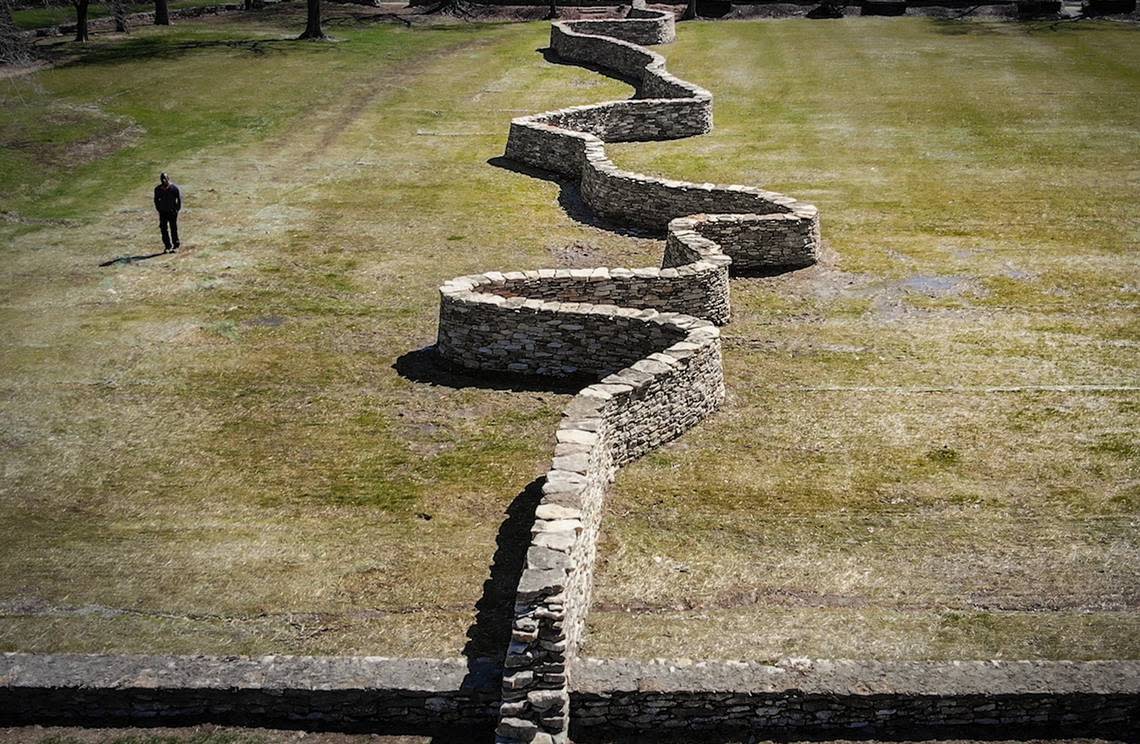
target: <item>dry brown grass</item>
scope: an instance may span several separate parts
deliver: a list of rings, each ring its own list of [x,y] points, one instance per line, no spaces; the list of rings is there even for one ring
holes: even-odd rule
[[[1136,186],[1127,152],[1135,148],[1140,90],[1134,28],[852,20],[836,24],[689,25],[670,54],[671,68],[717,92],[718,130],[703,141],[621,146],[618,162],[682,177],[764,184],[819,204],[831,253],[822,265],[792,276],[733,282],[734,323],[724,330],[729,400],[723,412],[687,436],[623,472],[610,506],[588,651],[595,655],[775,658],[788,655],[870,658],[1102,658],[1140,655],[1137,412],[1140,408]],[[1065,69],[1066,87],[1039,75],[1042,56]]]
[[[282,37],[285,28],[205,22],[138,31],[133,40],[96,45],[86,62],[6,83],[1,132],[25,132],[45,106],[99,107],[104,122],[142,121],[139,140],[65,174],[3,150],[1,316],[0,486],[0,649],[64,651],[454,655],[463,649],[508,503],[546,467],[562,394],[437,386],[400,377],[393,364],[433,340],[437,283],[454,275],[492,269],[656,262],[659,246],[574,223],[557,204],[558,186],[486,164],[501,153],[509,119],[520,113],[629,95],[627,87],[580,69],[542,63],[545,25],[440,29],[338,29],[345,42],[319,48],[267,40],[261,52],[218,42]],[[607,520],[590,653],[659,656],[1092,657],[1137,655],[1137,593],[1135,180],[1128,177],[1139,110],[1133,29],[1083,24],[1061,30],[856,18],[837,23],[687,24],[669,55],[671,69],[715,91],[719,130],[708,138],[616,148],[618,163],[679,177],[766,185],[819,203],[834,259],[792,277],[734,282],[735,321],[724,334],[730,399],[722,414],[623,473]],[[148,252],[156,238],[147,192],[160,167],[188,189],[184,254],[100,269],[106,258]],[[150,91],[174,67],[184,85],[177,100],[155,105]],[[84,139],[72,126],[51,147]]]

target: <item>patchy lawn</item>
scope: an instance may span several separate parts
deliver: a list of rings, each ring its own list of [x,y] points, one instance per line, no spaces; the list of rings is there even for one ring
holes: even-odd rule
[[[436,28],[333,24],[339,44],[295,43],[301,7],[106,36],[59,68],[0,82],[0,343],[0,524],[0,650],[445,655],[489,650],[473,625],[507,508],[546,467],[564,394],[489,389],[431,370],[415,352],[433,341],[439,281],[483,269],[656,264],[660,244],[590,228],[566,216],[556,184],[495,167],[513,115],[630,95],[627,86],[582,69],[543,62],[544,23]],[[730,398],[725,410],[677,442],[623,471],[607,516],[589,650],[594,656],[1133,657],[1140,655],[1137,564],[1137,153],[1140,103],[1136,30],[1119,24],[1024,25],[855,18],[839,22],[687,23],[666,53],[671,69],[717,95],[717,132],[681,142],[614,146],[617,163],[677,177],[764,185],[819,204],[832,257],[822,266],[784,277],[733,281],[735,320],[724,332]],[[158,170],[167,170],[186,193],[181,254],[140,259],[160,246],[149,199]]]
[[[331,26],[339,44],[293,43],[299,17],[263,13],[252,19],[185,22],[171,29],[142,28],[125,41],[98,38],[82,56],[55,69],[3,82],[0,110],[0,246],[0,310],[3,479],[0,483],[0,648],[7,650],[458,655],[467,641],[507,506],[546,468],[564,395],[434,385],[400,376],[393,365],[434,341],[438,283],[452,276],[496,267],[549,265],[587,240],[629,253],[631,240],[596,233],[567,219],[556,201],[558,186],[486,164],[501,153],[515,112],[625,95],[625,87],[588,71],[542,63],[545,24],[408,29],[395,25]],[[159,170],[168,170],[185,193],[180,255],[133,260],[161,249],[149,194]]]
[[[818,204],[831,257],[822,265],[790,276],[733,282],[734,322],[724,330],[729,401],[722,413],[679,441],[623,471],[608,513],[588,651],[594,655],[775,658],[783,655],[890,658],[1099,658],[1140,656],[1139,414],[1140,184],[1140,49],[1137,28],[1115,24],[1037,24],[853,19],[837,22],[687,23],[668,53],[671,71],[715,91],[717,130],[701,140],[615,146],[620,165],[694,180],[760,184]]]

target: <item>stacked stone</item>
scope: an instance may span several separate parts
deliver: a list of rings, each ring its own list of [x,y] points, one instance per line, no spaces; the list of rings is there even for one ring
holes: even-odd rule
[[[1076,731],[1082,734],[1132,732],[1140,722],[1140,663],[1134,661],[1052,662],[1007,661],[873,662],[794,659],[776,663],[601,660],[578,660],[572,666],[576,685],[570,707],[578,728],[732,732],[770,730],[807,734],[857,730],[863,733],[942,729],[947,737],[967,726],[975,735],[983,726],[1043,732]]]
[[[926,661],[890,662],[789,659],[773,663],[723,661],[569,659],[560,676],[574,675],[568,710],[579,728],[739,732],[767,729],[804,734],[849,731],[896,733],[917,728],[951,738],[967,727],[972,735],[987,727],[989,734],[1076,733],[1085,736],[1132,734],[1140,724],[1140,661]],[[386,726],[440,732],[481,728],[498,718],[500,694],[494,668],[472,668],[466,659],[398,659],[374,657],[237,657],[47,654],[0,653],[0,724],[175,724],[204,721],[273,727],[289,722],[337,727]],[[552,721],[566,711],[566,699],[557,688],[534,688],[515,698],[523,715],[533,705]],[[543,521],[565,520],[565,515],[548,508],[568,489],[558,486],[549,492]],[[563,739],[522,721],[532,742]],[[530,641],[525,622],[516,637]],[[576,424],[588,424],[588,414]]]
[[[692,230],[707,239],[732,260],[732,274],[745,275],[780,268],[800,268],[816,263],[821,238],[818,212],[813,205],[797,203],[792,212],[763,215],[751,214],[707,214],[673,220],[669,226],[670,234],[682,230]]]
[[[714,244],[691,231],[683,232],[684,239],[710,247],[707,253],[667,248],[666,259],[674,259],[660,268],[545,269],[534,271],[480,274],[454,279],[441,286],[441,307],[455,308],[471,302],[495,307],[477,308],[463,307],[453,312],[474,312],[481,318],[491,314],[498,315],[493,327],[474,329],[484,332],[490,345],[499,336],[516,334],[525,323],[528,310],[549,309],[556,312],[586,312],[592,306],[611,305],[620,308],[652,309],[701,317],[723,326],[729,319],[728,270],[732,260],[719,251]],[[459,323],[441,322],[441,343],[446,347],[455,335],[471,337],[470,320]],[[667,245],[682,245],[682,238],[670,234]],[[577,331],[581,321],[565,321],[561,325],[571,324],[570,331]],[[486,296],[494,295],[511,301],[501,303]],[[518,298],[545,302],[541,306],[535,302],[518,302]],[[560,325],[551,323],[546,330],[552,332]],[[462,346],[472,346],[468,340]]]
[[[472,278],[462,277],[442,287],[437,352],[450,362],[466,368],[555,377],[602,376],[619,370],[684,338],[684,330],[671,321],[675,314],[661,314],[655,310],[584,303],[548,301],[517,296],[505,298],[470,284]]]
[[[591,134],[605,142],[642,141],[675,139],[706,133],[711,125],[711,111],[705,102],[697,99],[679,99],[667,101],[652,99],[635,99],[561,109],[544,116],[543,122],[556,128]]]
[[[573,660],[582,639],[590,600],[598,530],[605,497],[617,468],[691,428],[723,403],[724,389],[718,330],[709,321],[675,314],[660,314],[658,319],[687,331],[683,339],[582,390],[567,409],[556,435],[557,443],[551,470],[547,472],[523,574],[518,585],[511,643],[504,665],[502,718],[498,731],[501,741],[565,742],[569,721],[569,692],[567,665]]]
[[[566,742],[570,716],[569,667],[582,641],[592,585],[598,530],[605,497],[618,467],[690,429],[722,403],[725,393],[717,326],[729,320],[728,274],[736,255],[746,267],[812,263],[820,239],[815,208],[783,195],[749,187],[685,183],[619,170],[606,156],[603,142],[679,138],[708,132],[712,126],[712,96],[708,91],[668,74],[663,57],[637,44],[666,42],[674,37],[672,13],[634,8],[627,19],[554,23],[550,45],[562,58],[597,64],[635,82],[639,95],[633,100],[574,107],[513,119],[506,151],[507,157],[580,180],[583,200],[596,212],[615,220],[665,231],[666,243],[661,268],[550,270],[483,274],[453,279],[442,286],[437,351],[448,361],[471,369],[564,377],[586,374],[601,379],[576,395],[559,426],[552,468],[547,474],[516,599],[511,644],[505,660],[499,742]]]
[[[631,8],[624,19],[580,20],[573,22],[573,27],[583,33],[593,35],[620,38],[633,44],[650,45],[669,43],[675,40],[675,25],[671,16],[664,22],[659,21],[659,12]]]
[[[0,654],[0,725],[39,723],[118,725],[143,721],[151,725],[206,721],[222,724],[275,726],[290,722],[337,727],[368,726],[418,727],[438,731],[487,726],[497,720],[500,697],[495,669],[475,669],[464,659],[410,659],[371,657],[314,657],[282,656],[248,657],[47,654]]]
[[[657,18],[671,26],[671,13],[645,10],[646,19],[555,23],[552,27],[551,46],[563,59],[600,65],[632,80],[639,90],[637,99],[566,108],[513,120],[505,154],[512,159],[579,179],[583,199],[595,212],[617,222],[655,229],[664,229],[672,219],[699,213],[748,214],[752,215],[791,214],[794,218],[738,232],[745,239],[764,244],[763,250],[751,250],[757,261],[747,263],[746,270],[757,269],[766,251],[786,266],[812,263],[819,240],[805,246],[804,236],[813,236],[814,207],[780,194],[751,187],[691,183],[654,177],[619,169],[605,154],[604,142],[673,139],[705,133],[712,128],[712,96],[708,91],[668,74],[663,57],[626,39],[645,37],[643,26]]]

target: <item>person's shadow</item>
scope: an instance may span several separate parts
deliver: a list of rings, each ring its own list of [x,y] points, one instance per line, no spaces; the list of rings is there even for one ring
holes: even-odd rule
[[[163,251],[146,255],[124,256],[120,256],[103,262],[98,265],[101,267],[107,267],[117,265],[125,265],[154,258],[168,254]]]

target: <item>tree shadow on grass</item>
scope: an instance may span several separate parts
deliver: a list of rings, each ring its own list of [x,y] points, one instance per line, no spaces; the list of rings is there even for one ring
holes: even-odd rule
[[[145,60],[167,60],[177,58],[194,51],[225,48],[243,50],[258,56],[286,51],[303,50],[307,52],[318,52],[331,48],[330,45],[311,44],[292,38],[259,39],[173,40],[160,35],[129,39],[123,43],[98,47],[86,50],[77,57],[61,61],[57,67],[71,68],[89,65],[113,64]],[[74,52],[74,47],[60,51]]]

